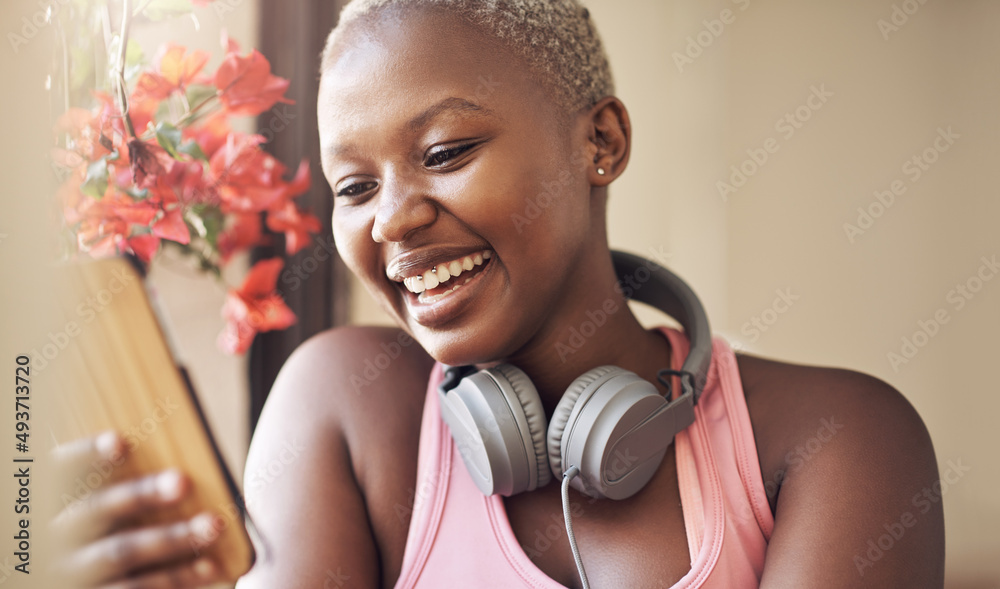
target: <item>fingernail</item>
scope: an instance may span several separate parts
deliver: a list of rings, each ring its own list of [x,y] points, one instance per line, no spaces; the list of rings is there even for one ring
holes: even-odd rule
[[[193,568],[196,575],[200,580],[209,580],[215,577],[215,567],[213,562],[206,558],[201,558],[194,562]]]
[[[216,519],[210,514],[204,513],[197,516],[191,520],[191,528],[195,535],[202,539],[210,541],[214,539],[216,535],[216,531],[214,523]]]
[[[118,451],[118,437],[116,433],[112,431],[108,431],[99,435],[95,440],[95,446],[99,453],[109,460]]]
[[[160,498],[167,501],[178,499],[182,494],[182,478],[180,473],[175,470],[168,470],[158,475],[156,481],[156,489]]]

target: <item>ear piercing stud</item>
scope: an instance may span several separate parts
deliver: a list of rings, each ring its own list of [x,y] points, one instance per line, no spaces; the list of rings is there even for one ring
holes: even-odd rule
[[[598,167],[596,170],[597,174],[603,176],[607,173],[606,172],[603,167]]]

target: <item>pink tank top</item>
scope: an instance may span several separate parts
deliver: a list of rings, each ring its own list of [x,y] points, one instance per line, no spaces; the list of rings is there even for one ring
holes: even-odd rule
[[[757,587],[762,574],[767,544],[774,525],[760,472],[754,439],[734,355],[723,339],[713,341],[713,357],[706,387],[695,409],[695,423],[675,437],[677,474],[692,569],[673,588],[736,588]],[[502,496],[484,497],[469,477],[439,410],[437,388],[443,376],[442,365],[436,365],[430,377],[421,428],[415,501],[397,589],[490,588],[565,589],[535,566],[521,547],[507,519]],[[683,333],[664,328],[672,347],[672,366],[680,366],[689,348]],[[475,557],[468,556],[473,546]]]

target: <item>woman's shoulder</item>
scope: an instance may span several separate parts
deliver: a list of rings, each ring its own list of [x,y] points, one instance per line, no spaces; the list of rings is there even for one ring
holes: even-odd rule
[[[779,489],[791,466],[804,464],[828,447],[849,454],[868,454],[904,448],[933,465],[934,456],[929,434],[919,415],[903,394],[884,381],[864,373],[845,369],[794,364],[738,353],[737,362],[765,481],[777,482]]]
[[[415,423],[418,427],[428,381],[434,361],[413,338],[398,328],[377,326],[346,326],[327,330],[312,337],[299,346],[283,366],[269,397],[268,404],[304,406],[315,412],[315,417],[340,431],[353,454],[397,433],[402,425],[408,432]]]
[[[943,519],[940,501],[923,500],[939,478],[931,437],[917,411],[901,393],[887,383],[863,373],[842,369],[799,365],[739,354],[737,360],[768,498],[776,520],[767,567],[782,578],[806,580],[808,570],[830,570],[819,561],[840,558],[845,567],[829,579],[833,587],[839,582],[855,584],[862,578],[865,586],[877,586],[879,580],[912,579],[916,587],[943,576]],[[881,543],[888,530],[897,549],[869,551],[868,539]],[[801,554],[812,555],[804,562]]]
[[[300,345],[284,364],[269,395],[251,443],[244,480],[248,506],[264,536],[271,538],[276,552],[286,552],[257,567],[241,581],[240,589],[279,586],[290,577],[315,579],[317,583],[339,576],[340,568],[329,569],[328,554],[340,554],[351,566],[351,574],[367,581],[398,574],[409,523],[409,511],[396,508],[412,500],[424,398],[433,362],[420,346],[400,330],[383,327],[340,327],[320,333]]]

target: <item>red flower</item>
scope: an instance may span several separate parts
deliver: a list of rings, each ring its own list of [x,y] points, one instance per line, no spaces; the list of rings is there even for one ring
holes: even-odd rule
[[[152,143],[144,142],[140,139],[134,138],[128,141],[128,156],[133,182],[138,188],[146,188],[156,183],[157,179],[173,166],[174,159],[161,147]]]
[[[186,55],[184,47],[170,43],[162,47],[159,52],[156,70],[143,73],[137,82],[131,102],[143,102],[147,100],[161,100],[167,97],[175,91],[181,91],[194,81],[198,73],[203,69],[209,58],[209,54],[205,52],[196,50]]]
[[[194,140],[199,146],[206,157],[210,159],[219,148],[226,144],[227,139],[231,132],[228,118],[224,112],[218,111],[201,120],[197,125],[189,127],[183,129],[183,137],[187,140]]]
[[[103,197],[98,200],[84,194],[79,189],[79,177],[72,177],[60,189],[59,194],[62,201],[67,222],[76,226],[78,246],[81,251],[88,252],[95,257],[107,257],[123,252],[132,252],[145,262],[149,263],[159,246],[159,237],[148,233],[133,234],[134,227],[148,227],[160,212],[158,205],[150,200],[137,201],[110,186]]]
[[[282,164],[260,149],[259,145],[265,140],[261,135],[238,135],[234,133],[230,135],[226,144],[215,152],[210,161],[210,172],[222,201],[224,212],[261,212],[273,206],[287,193],[287,186],[281,178],[286,169]]]
[[[215,84],[219,91],[220,100],[231,115],[257,116],[270,108],[277,102],[294,103],[283,96],[289,85],[288,80],[272,75],[268,60],[256,50],[252,50],[248,57],[242,57],[234,52],[228,53],[215,74]]]
[[[287,200],[280,209],[273,209],[268,212],[267,219],[267,225],[272,231],[285,233],[286,243],[286,251],[288,255],[294,255],[310,243],[310,234],[318,232],[321,227],[319,219],[309,213],[302,213],[291,200]]]
[[[188,162],[173,160],[169,169],[157,178],[156,185],[152,190],[165,203],[178,202],[188,206],[194,204],[218,204],[218,199],[213,186],[209,185],[204,173],[203,165],[197,161]]]
[[[190,232],[188,227],[183,218],[182,211],[178,206],[168,211],[152,225],[152,234],[159,238],[166,239],[181,244],[186,244],[190,243]]]
[[[237,213],[233,215],[234,222],[219,235],[217,244],[221,259],[223,264],[227,262],[232,255],[240,251],[248,249],[262,242],[262,225],[259,213]]]
[[[111,145],[112,140],[108,135],[114,135],[105,117],[94,114],[87,110],[80,108],[70,108],[58,118],[55,128],[56,136],[65,135],[68,140],[65,148],[77,154],[83,159],[79,162],[69,154],[61,153],[59,163],[70,165],[75,162],[79,165],[84,160],[92,161],[109,154],[113,145]]]
[[[232,354],[242,354],[248,349],[257,332],[285,329],[296,322],[296,317],[274,290],[284,262],[279,257],[257,262],[249,272],[242,286],[238,289],[229,291],[222,313],[227,323],[218,340],[218,345],[226,352]]]

